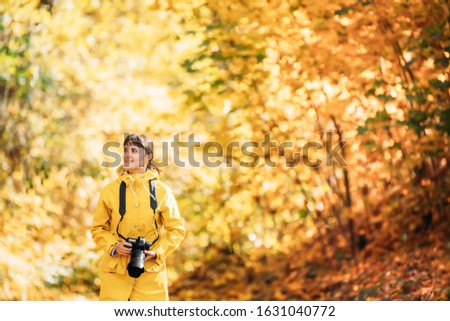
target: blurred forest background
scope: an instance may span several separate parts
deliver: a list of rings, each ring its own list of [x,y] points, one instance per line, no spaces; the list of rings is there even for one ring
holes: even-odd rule
[[[144,132],[154,139],[157,160],[163,158],[163,142],[171,142],[177,134],[183,142],[193,133],[200,144],[194,151],[200,166],[177,167],[171,154],[160,178],[173,188],[189,233],[179,250],[168,259],[171,300],[450,300],[450,155],[449,150],[450,116],[449,62],[450,58],[450,16],[448,0],[251,0],[233,1],[107,0],[0,0],[0,300],[97,300],[99,252],[95,248],[89,230],[100,189],[115,177],[115,169],[100,166],[107,158],[102,151],[105,142],[122,141],[124,132]],[[285,150],[255,148],[254,153],[261,158],[252,166],[239,166],[250,158],[236,149],[224,155],[221,166],[207,166],[201,161],[209,142],[218,142],[225,148],[231,142],[262,142],[267,132],[275,143],[292,142]],[[346,165],[326,156],[325,148],[310,150],[310,159],[323,161],[321,166],[309,167],[295,159],[308,141],[336,147]]]

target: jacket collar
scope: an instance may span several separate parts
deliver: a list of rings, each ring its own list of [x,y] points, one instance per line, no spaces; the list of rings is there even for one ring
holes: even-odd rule
[[[141,182],[146,181],[153,179],[158,179],[159,175],[157,171],[153,170],[147,170],[147,171],[143,173],[133,174],[129,174],[125,168],[121,165],[117,168],[116,172],[119,177],[118,178],[119,181],[123,181],[127,183]]]

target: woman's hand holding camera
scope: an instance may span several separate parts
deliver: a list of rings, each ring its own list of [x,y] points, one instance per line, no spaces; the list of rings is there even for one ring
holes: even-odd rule
[[[126,256],[130,256],[132,252],[132,244],[124,240],[117,244],[115,251],[117,254]],[[151,259],[155,260],[157,256],[156,252],[152,250],[145,250],[143,251],[145,255],[144,261]]]
[[[124,255],[127,256],[131,255],[132,249],[132,244],[124,240],[117,244],[117,245],[115,249],[116,253],[120,255]]]
[[[150,259],[156,259],[157,256],[155,251],[151,250],[144,250],[144,254],[146,255],[144,261],[146,261]]]

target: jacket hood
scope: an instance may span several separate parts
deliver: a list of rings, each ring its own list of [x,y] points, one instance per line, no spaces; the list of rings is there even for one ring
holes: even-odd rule
[[[116,170],[118,177],[119,182],[123,181],[127,183],[137,182],[142,181],[147,181],[153,179],[159,179],[159,173],[155,170],[147,170],[147,171],[143,173],[133,174],[129,174],[125,168],[121,164]]]

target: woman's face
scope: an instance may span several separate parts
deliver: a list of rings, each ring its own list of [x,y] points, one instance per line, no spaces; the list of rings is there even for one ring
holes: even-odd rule
[[[146,154],[144,148],[136,146],[131,143],[127,143],[124,147],[124,168],[134,171],[137,170],[145,170],[149,160],[149,155]]]

